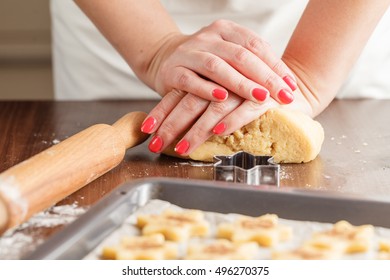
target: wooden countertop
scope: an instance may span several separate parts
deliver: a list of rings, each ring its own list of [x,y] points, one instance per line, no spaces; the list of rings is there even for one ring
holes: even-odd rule
[[[361,196],[376,195],[390,200],[390,100],[335,100],[318,118],[325,130],[325,140],[320,155],[312,162],[305,164],[284,164],[281,170],[281,187],[291,186],[299,188],[354,193]],[[7,102],[0,102],[0,172],[5,170],[80,131],[96,123],[106,123],[111,124],[128,112],[141,110],[147,112],[155,105],[156,101],[107,101],[85,102]],[[75,205],[84,209],[92,205],[119,185],[130,180],[151,177],[178,177],[182,178],[212,180],[212,166],[192,165],[189,161],[153,154],[147,150],[148,141],[139,146],[129,149],[123,162],[114,169],[63,200],[57,205]],[[31,251],[48,237],[62,227],[62,225],[48,227],[35,225],[30,223],[0,238],[0,258],[18,258]],[[23,241],[17,240],[19,234],[23,235]],[[12,254],[10,254],[9,244],[13,245]]]

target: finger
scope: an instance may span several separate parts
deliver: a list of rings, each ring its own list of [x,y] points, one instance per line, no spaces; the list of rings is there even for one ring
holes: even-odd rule
[[[272,97],[281,104],[288,104],[292,102],[294,98],[292,91],[296,89],[296,84],[294,87],[292,78],[288,75],[283,78],[261,59],[253,53],[242,46],[232,43],[223,41],[217,44],[221,46],[215,48],[214,54],[220,57],[246,77],[262,86],[270,91]],[[269,56],[273,56],[273,52],[269,49]],[[285,65],[279,58],[280,65]],[[252,90],[252,95],[257,92]],[[249,97],[245,99],[251,100]]]
[[[155,153],[159,153],[163,150],[174,141],[181,135],[190,127],[194,124],[197,118],[206,110],[208,105],[211,102],[192,94],[186,94],[164,120],[156,132],[149,144],[149,150]]]
[[[178,89],[183,91],[188,92],[210,101],[223,101],[227,99],[228,95],[228,91],[219,85],[209,80],[204,79],[192,71],[184,67],[179,66],[175,68],[170,74],[167,78],[167,83],[171,85],[172,88]]]
[[[189,154],[206,141],[209,137],[213,135],[212,130],[215,125],[222,119],[227,115],[236,109],[243,102],[242,98],[236,95],[232,94],[225,102],[211,102],[204,113],[202,115],[177,144],[175,147],[175,151],[180,155],[184,156]]]
[[[151,134],[155,132],[159,127],[163,121],[171,112],[177,105],[187,93],[182,91],[174,90],[165,95],[162,99],[151,111],[148,115],[143,122],[141,126],[141,131],[145,133]]]
[[[225,40],[244,47],[253,53],[257,56],[263,61],[276,73],[280,76],[291,89],[293,91],[297,89],[297,83],[293,73],[281,59],[273,52],[269,43],[264,40],[255,33],[248,29],[235,23],[230,21],[223,20],[215,22],[216,28],[220,28],[222,38]]]
[[[278,107],[280,105],[276,102],[271,100],[268,102],[261,104],[256,103],[246,100],[239,107],[224,118],[212,129],[213,133],[217,135],[228,135],[241,128],[245,125],[249,123],[263,114],[270,108]]]
[[[272,71],[263,62],[259,61],[257,68],[259,72],[257,80],[259,80],[261,84],[257,83],[243,75],[223,59],[215,55],[208,52],[196,52],[193,54],[194,62],[184,65],[193,71],[198,73],[208,78],[221,85],[245,99],[255,102],[264,102],[270,95],[276,100],[282,104],[288,104],[292,102],[294,98],[292,92],[285,84],[281,78]]]

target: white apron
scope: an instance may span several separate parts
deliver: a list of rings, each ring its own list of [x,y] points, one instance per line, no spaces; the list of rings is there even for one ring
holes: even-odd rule
[[[126,63],[77,6],[72,0],[51,0],[53,47],[53,60],[55,95],[56,100],[79,100],[131,98],[158,99],[159,95],[139,81]],[[230,19],[257,32],[260,36],[270,43],[277,54],[281,55],[307,3],[307,0],[275,0],[271,1],[265,0],[163,0],[162,2],[184,33],[190,34],[218,19]],[[388,10],[367,45],[347,80],[342,87],[337,97],[349,98],[356,97],[381,98],[390,98],[390,10]]]

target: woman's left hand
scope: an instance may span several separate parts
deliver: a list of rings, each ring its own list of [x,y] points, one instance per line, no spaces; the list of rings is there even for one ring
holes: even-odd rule
[[[150,113],[143,123],[142,130],[147,133],[154,134],[149,146],[150,151],[157,153],[162,151],[173,142],[182,137],[175,147],[175,151],[182,156],[186,156],[192,152],[214,134],[219,135],[227,135],[231,133],[257,118],[271,108],[281,106],[275,100],[271,99],[261,104],[247,100],[234,94],[230,94],[227,100],[223,102],[215,102],[206,100],[192,94],[174,90],[166,95]],[[300,110],[310,114],[310,107],[302,95],[298,95],[298,98],[289,106]]]

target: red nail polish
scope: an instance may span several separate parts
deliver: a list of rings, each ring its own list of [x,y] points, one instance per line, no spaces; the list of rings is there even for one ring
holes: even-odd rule
[[[187,152],[190,146],[189,142],[187,140],[183,139],[175,146],[175,152],[176,152],[180,155],[181,155]]]
[[[279,91],[278,95],[278,99],[284,104],[289,104],[294,100],[294,96],[293,95],[290,91],[286,89],[283,89]]]
[[[213,128],[213,133],[218,135],[223,133],[226,129],[226,124],[222,122],[218,124]]]
[[[291,88],[292,91],[295,91],[297,88],[297,84],[291,77],[287,75],[288,76],[283,77],[283,79],[287,85]]]
[[[220,89],[214,89],[212,92],[213,97],[219,100],[225,100],[227,98],[228,94],[228,92],[224,90]]]
[[[150,116],[151,117],[146,118],[143,123],[141,127],[141,131],[145,133],[151,133],[151,132],[155,126],[157,122],[155,118]]]
[[[269,92],[267,90],[259,88],[254,88],[252,91],[252,96],[257,100],[262,102],[265,101],[268,96]]]
[[[148,147],[151,152],[156,153],[160,152],[163,145],[163,141],[161,137],[159,136],[154,136],[150,142]]]

